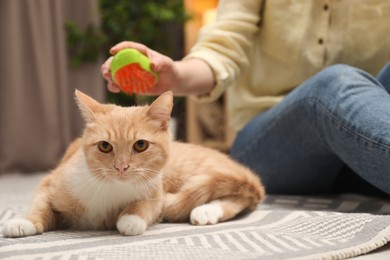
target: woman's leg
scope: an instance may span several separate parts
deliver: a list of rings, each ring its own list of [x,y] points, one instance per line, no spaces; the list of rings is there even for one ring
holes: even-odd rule
[[[390,62],[388,62],[382,69],[378,74],[377,77],[378,81],[386,88],[389,93],[390,91]]]
[[[334,190],[336,181],[343,168],[347,165],[362,178],[376,187],[390,194],[390,96],[382,84],[376,79],[363,71],[344,65],[333,65],[314,76],[289,94],[282,102],[253,119],[237,136],[232,148],[232,157],[248,166],[260,175],[268,192],[273,193],[298,194],[320,192],[330,192]]]
[[[383,196],[388,197],[388,194],[379,190],[375,186],[371,185],[354,172],[346,165],[338,177],[336,184],[335,191],[338,192],[364,193],[371,195],[378,196]],[[377,76],[377,80],[385,87],[388,92],[390,92],[390,62],[384,66]]]

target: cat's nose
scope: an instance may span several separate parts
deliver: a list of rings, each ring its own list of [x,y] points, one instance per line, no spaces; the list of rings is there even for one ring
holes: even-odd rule
[[[129,167],[129,165],[123,163],[119,163],[121,164],[118,164],[114,166],[116,170],[117,170],[121,173],[122,173],[128,169]]]

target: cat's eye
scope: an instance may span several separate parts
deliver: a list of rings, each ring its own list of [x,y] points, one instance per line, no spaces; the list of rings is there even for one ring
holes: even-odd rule
[[[145,151],[148,147],[149,145],[148,141],[144,140],[139,140],[134,143],[133,148],[136,152],[141,152]]]
[[[98,148],[101,152],[106,153],[108,153],[112,151],[113,150],[113,146],[109,143],[105,141],[100,141],[98,144]]]

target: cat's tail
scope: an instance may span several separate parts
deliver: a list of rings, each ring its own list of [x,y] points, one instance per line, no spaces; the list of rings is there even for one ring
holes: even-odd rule
[[[230,200],[239,205],[240,209],[238,213],[244,211],[253,211],[264,198],[265,194],[265,190],[258,176],[257,176],[248,169],[240,165],[239,171],[232,172],[228,173],[224,172],[215,172],[208,174],[196,175],[187,180],[185,185],[176,194],[168,193],[165,197],[163,219],[171,221],[187,221],[191,212],[195,207],[217,200]]]

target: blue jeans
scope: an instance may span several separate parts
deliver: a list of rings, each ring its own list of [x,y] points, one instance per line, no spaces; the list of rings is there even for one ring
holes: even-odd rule
[[[310,78],[286,96],[284,100],[270,109],[254,118],[238,134],[231,150],[232,157],[255,171],[261,178],[268,193],[291,194],[325,193],[334,192],[341,175],[347,168],[370,186],[390,195],[390,62],[382,70],[376,78],[361,70],[345,65],[332,65]]]

